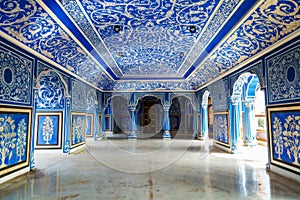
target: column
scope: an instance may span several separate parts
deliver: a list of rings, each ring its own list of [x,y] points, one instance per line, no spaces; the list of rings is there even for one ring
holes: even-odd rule
[[[65,113],[64,130],[64,138],[63,149],[63,153],[70,153],[70,128],[72,124],[70,116],[71,116],[71,99],[70,97],[66,97]]]
[[[170,124],[169,113],[170,105],[163,105],[164,111],[164,122],[163,127],[164,131],[163,136],[164,139],[170,139],[171,137],[169,130],[170,130]]]
[[[198,138],[199,134],[198,130],[198,126],[197,113],[197,108],[194,108],[193,106],[193,138]]]
[[[230,128],[231,132],[231,143],[232,151],[233,153],[237,151],[239,146],[240,146],[240,109],[240,100],[236,98],[232,98],[231,101],[230,108],[231,106],[231,116],[230,120],[231,124]]]
[[[202,103],[202,128],[201,139],[203,139],[203,140],[208,137],[208,108],[206,103]]]
[[[35,133],[34,135],[35,127],[35,123],[37,123],[36,120],[32,120],[31,133],[31,141],[28,141],[28,146],[29,144],[31,145],[30,152],[30,170],[32,170],[35,166],[34,151],[35,145],[34,140],[35,142]],[[36,111],[36,106],[38,95],[38,89],[34,88],[36,89],[33,89],[34,98],[33,101],[34,108],[32,114],[32,119],[35,119]]]
[[[104,139],[106,138],[106,119],[105,112],[106,108],[102,108],[101,113],[101,130],[102,128],[101,133],[101,138]]]
[[[256,134],[256,128],[255,121],[254,106],[254,102],[248,102],[250,101],[246,102],[245,103],[244,120],[244,143],[248,146],[255,146],[257,145]]]
[[[136,129],[137,131],[136,124],[136,118],[135,114],[136,116],[135,109],[136,111],[136,107],[135,105],[133,106],[129,106],[130,116],[130,129],[131,133],[128,135],[128,139],[136,139],[137,135],[136,137]]]

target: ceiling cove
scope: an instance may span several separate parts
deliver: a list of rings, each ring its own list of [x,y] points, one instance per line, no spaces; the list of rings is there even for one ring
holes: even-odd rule
[[[17,1],[9,0],[0,1],[0,29],[2,33],[27,46],[40,55],[44,56],[104,91],[120,90],[124,91],[179,90],[185,91],[196,90],[203,85],[246,61],[250,58],[282,39],[296,32],[300,26],[299,1],[291,0],[282,1],[268,0],[263,1],[213,0],[54,0],[21,0]]]

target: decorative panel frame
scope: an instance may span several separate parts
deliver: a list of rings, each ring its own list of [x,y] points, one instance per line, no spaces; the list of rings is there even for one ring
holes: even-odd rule
[[[37,112],[36,114],[35,135],[35,149],[61,149],[62,145],[62,127],[63,113],[61,112]]]
[[[31,127],[32,109],[28,108],[24,108],[6,107],[7,108],[0,107],[0,178],[8,174],[21,169],[29,166],[30,160],[31,134]]]
[[[94,133],[94,115],[90,113],[89,113],[87,114],[86,115],[86,137],[93,137]]]
[[[220,144],[229,148],[230,148],[230,140],[231,142],[230,134],[230,126],[229,128],[230,123],[229,116],[229,112],[227,111],[223,111],[225,112],[215,112],[213,113],[214,121],[213,132],[214,130],[214,135],[216,143]]]
[[[299,75],[300,73],[299,57],[300,49],[300,44],[296,44],[298,45],[289,49],[285,48],[270,55],[265,58],[266,71],[267,83],[267,88],[269,88],[269,93],[266,95],[267,105],[283,104],[291,102],[300,101],[300,87],[299,83],[300,79]]]
[[[1,87],[0,94],[0,102],[7,104],[18,104],[27,106],[31,106],[33,73],[32,71],[34,67],[34,58],[24,54],[24,53],[19,51],[12,47],[7,47],[6,44],[0,41],[0,53],[1,57],[0,62],[0,83]]]
[[[271,164],[278,166],[287,170],[295,172],[300,175],[300,139],[300,105],[298,104],[293,106],[289,105],[282,105],[279,107],[267,107],[268,119],[268,125],[270,149]]]
[[[85,142],[86,121],[86,114],[81,112],[71,112],[71,129],[70,127],[71,132],[70,137],[71,149],[84,144]]]

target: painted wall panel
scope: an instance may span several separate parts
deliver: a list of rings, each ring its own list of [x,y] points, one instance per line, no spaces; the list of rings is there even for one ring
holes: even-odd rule
[[[271,149],[271,163],[276,164],[280,166],[300,173],[300,106],[298,105],[296,106],[284,106],[268,108],[269,126],[269,130]]]
[[[85,139],[86,123],[86,117],[85,113],[72,112],[71,115],[71,139],[70,137],[71,144],[71,148],[81,145],[85,143]]]
[[[267,82],[268,92],[267,98],[268,104],[291,102],[300,101],[300,57],[299,59],[300,51],[300,43],[295,47],[283,52],[277,52],[273,54],[266,58],[267,76]]]
[[[0,102],[7,104],[18,104],[31,105],[32,87],[32,81],[33,59],[30,59],[21,53],[16,50],[12,50],[5,45],[4,43],[0,42]]]
[[[46,113],[36,113],[35,143],[35,147],[36,149],[47,148],[47,149],[54,148],[61,148],[62,128],[62,112],[48,112]]]
[[[0,107],[0,177],[6,174],[16,170],[20,169],[29,165],[29,154],[31,142],[31,109],[23,108],[8,108]]]
[[[36,86],[38,89],[37,97],[36,102],[36,109],[64,109],[65,105],[65,96],[68,96],[68,90],[66,93],[66,89],[68,89],[67,82],[68,79],[59,73],[55,71],[50,68],[45,64],[40,62],[38,62],[38,68],[39,74],[38,74],[36,82],[37,82]]]
[[[85,85],[80,83],[76,81],[72,81],[72,108],[73,110],[86,111],[87,107],[87,92],[86,87]]]
[[[224,78],[224,79],[218,81],[214,83],[210,86],[208,88],[209,92],[211,93],[212,99],[213,104],[212,104],[214,112],[228,110],[228,78]]]
[[[94,133],[94,115],[92,114],[86,114],[86,137],[92,137]]]
[[[228,148],[230,143],[229,128],[229,123],[228,112],[216,112],[218,113],[214,113],[214,135],[215,139],[217,142],[218,143],[227,146]]]

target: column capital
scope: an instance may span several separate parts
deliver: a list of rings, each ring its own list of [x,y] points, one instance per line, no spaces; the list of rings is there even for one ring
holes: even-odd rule
[[[240,102],[240,98],[238,97],[231,97],[231,99],[232,105],[236,105]]]
[[[255,104],[254,103],[253,101],[245,101],[244,104],[246,107],[250,107]]]
[[[135,111],[136,110],[136,106],[131,105],[127,107],[129,108],[128,109],[131,111]]]
[[[165,104],[164,103],[163,108],[165,111],[169,111],[171,105],[169,104]]]

